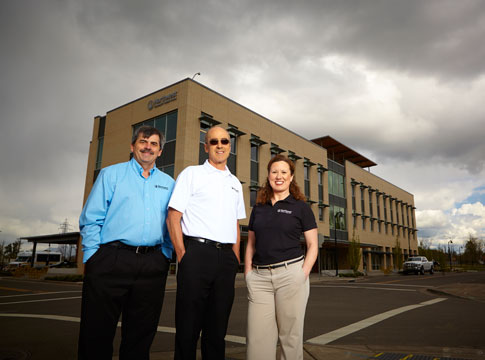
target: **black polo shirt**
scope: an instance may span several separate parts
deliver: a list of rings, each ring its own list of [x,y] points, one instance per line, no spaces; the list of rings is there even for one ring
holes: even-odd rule
[[[309,205],[305,201],[296,200],[291,194],[288,197],[273,204],[269,203],[265,204],[258,204],[254,206],[250,217],[248,229],[255,232],[255,253],[253,257],[253,265],[266,265],[280,262],[299,257],[303,255],[303,250],[300,244],[300,237],[303,232],[313,229],[317,227],[314,215]]]

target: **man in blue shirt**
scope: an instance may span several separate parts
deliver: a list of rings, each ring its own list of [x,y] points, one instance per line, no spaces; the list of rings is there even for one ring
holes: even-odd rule
[[[120,359],[149,359],[149,350],[156,332],[163,302],[166,280],[173,249],[166,226],[167,207],[174,185],[174,179],[155,168],[156,159],[161,155],[165,139],[159,131],[153,127],[141,126],[134,134],[131,146],[133,157],[129,162],[121,163],[102,169],[87,200],[80,217],[80,226],[85,266],[78,354],[80,359],[112,359],[114,336],[119,318],[122,313],[122,336],[119,354]]]

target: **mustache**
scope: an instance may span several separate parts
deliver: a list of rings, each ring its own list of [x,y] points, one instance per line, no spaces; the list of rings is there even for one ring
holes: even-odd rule
[[[152,155],[154,155],[154,152],[152,150],[148,149],[144,149],[139,151],[142,153],[148,153]]]

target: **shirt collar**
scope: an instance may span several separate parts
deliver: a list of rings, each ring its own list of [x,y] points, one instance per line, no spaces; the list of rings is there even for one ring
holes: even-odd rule
[[[280,200],[275,203],[275,204],[280,203],[286,202],[287,203],[295,203],[296,201],[296,199],[292,196],[291,192],[285,199]],[[271,200],[270,201],[269,199],[268,204],[272,205]]]
[[[206,160],[203,165],[207,172],[209,173],[213,173],[217,172],[222,174],[225,176],[230,176],[231,174],[230,170],[228,168],[226,164],[225,169],[226,170],[220,170],[211,165],[208,160]]]
[[[135,172],[144,178],[143,175],[144,168],[137,162],[135,158],[132,158],[130,161],[132,167]],[[149,170],[150,176],[154,173],[156,168],[154,163],[154,165],[150,171]]]

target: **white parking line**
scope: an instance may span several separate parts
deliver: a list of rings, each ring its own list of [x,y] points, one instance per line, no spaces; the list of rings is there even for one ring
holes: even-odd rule
[[[392,310],[376,315],[355,323],[330,332],[308,340],[305,342],[307,343],[319,345],[325,345],[334,341],[340,338],[373,325],[389,318],[411,310],[425,306],[431,305],[446,300],[446,298],[437,298],[432,300],[413,305],[406,306]]]
[[[388,291],[401,291],[414,292],[417,290],[413,289],[409,289],[389,288],[382,288],[378,287],[362,286],[342,285],[312,285],[312,288],[342,288],[363,289],[381,290]]]
[[[26,303],[42,302],[55,301],[63,300],[76,299],[80,299],[81,297],[82,296],[78,296],[76,297],[57,298],[49,299],[31,300],[22,301],[12,302],[0,303],[0,305],[21,304]]]
[[[49,292],[43,292],[26,294],[10,295],[8,295],[0,296],[0,298],[19,297],[24,296],[29,296],[48,295],[64,293],[80,293],[83,291],[79,290],[75,290],[77,291],[67,291]]]
[[[75,322],[79,323],[81,318],[76,317],[62,316],[56,315],[34,314],[29,314],[7,313],[0,313],[0,317],[5,317],[30,318],[51,320],[66,321],[71,322]],[[225,340],[235,343],[246,344],[246,338],[238,336],[230,335],[226,335]],[[157,329],[158,332],[168,333],[175,334],[176,330],[172,327],[158,326]],[[121,327],[121,322],[118,322],[118,327]]]
[[[427,285],[421,285],[407,284],[403,284],[397,282],[393,283],[366,283],[361,285],[373,285],[386,286],[390,286],[407,287],[419,287],[428,288],[431,286]]]
[[[74,322],[80,322],[80,318],[75,317],[63,316],[55,315],[33,314],[29,314],[7,313],[0,313],[0,317],[10,317],[31,318],[43,319],[52,320],[56,320]]]

